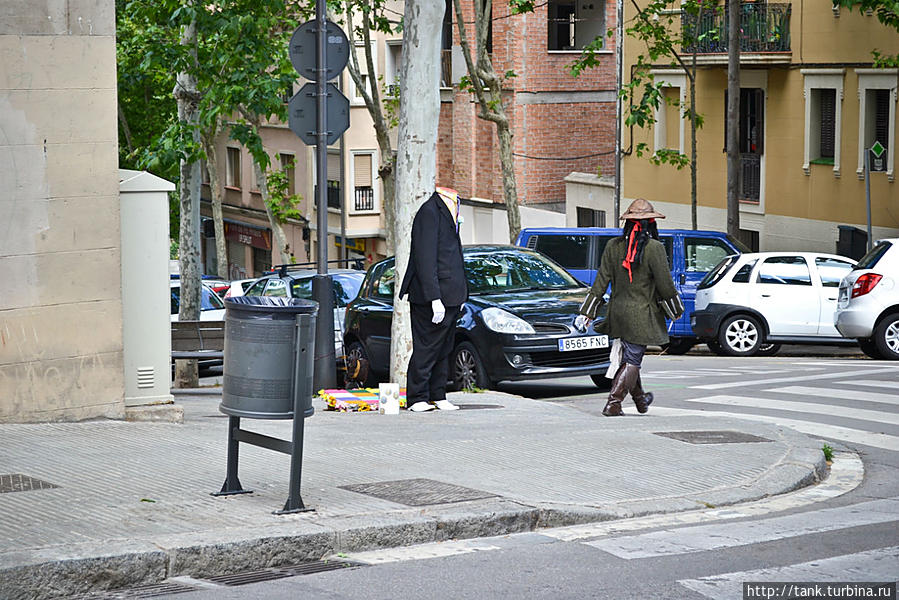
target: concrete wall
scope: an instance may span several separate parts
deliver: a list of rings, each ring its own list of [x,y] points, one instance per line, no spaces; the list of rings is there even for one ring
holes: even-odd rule
[[[101,417],[121,418],[124,413],[121,264],[117,156],[115,30],[113,0],[4,0],[0,5],[0,216],[0,387],[0,422],[74,420]]]

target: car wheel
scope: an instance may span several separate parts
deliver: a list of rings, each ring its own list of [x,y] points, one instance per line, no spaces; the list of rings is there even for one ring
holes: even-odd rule
[[[888,315],[875,327],[872,339],[883,358],[889,360],[899,360],[899,313],[893,313]]]
[[[593,382],[597,387],[601,391],[609,391],[611,388],[612,380],[608,378],[601,374],[595,374],[590,376]]]
[[[346,369],[344,385],[346,389],[354,389],[368,387],[372,384],[373,380],[370,373],[370,363],[365,349],[362,343],[358,341],[354,341],[348,346],[345,358]]]
[[[690,351],[696,343],[695,338],[680,338],[672,337],[668,344],[662,346],[666,354],[673,355],[682,355]]]
[[[736,315],[726,319],[719,330],[718,341],[725,355],[732,356],[751,356],[757,353],[762,342],[762,330],[756,318],[748,315]]]
[[[781,349],[781,344],[766,343],[760,345],[757,354],[759,356],[764,356],[768,357],[776,355]]]
[[[869,357],[876,360],[881,360],[885,357],[881,354],[873,340],[869,338],[859,338],[858,341],[859,346],[863,352],[865,354]]]
[[[490,383],[482,364],[481,360],[474,346],[469,342],[461,342],[453,351],[450,366],[450,373],[453,389],[457,391],[478,388],[484,389],[489,388]]]

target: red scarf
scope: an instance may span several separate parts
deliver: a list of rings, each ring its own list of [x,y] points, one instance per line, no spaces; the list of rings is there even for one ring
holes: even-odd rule
[[[638,239],[638,235],[641,229],[640,221],[637,221],[634,226],[627,240],[627,247],[624,260],[623,259],[622,266],[628,271],[629,277],[629,281],[632,282],[632,266],[637,253]]]

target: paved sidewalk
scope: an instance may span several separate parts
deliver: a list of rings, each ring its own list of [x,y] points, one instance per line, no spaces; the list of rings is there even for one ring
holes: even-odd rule
[[[331,554],[459,538],[497,535],[548,527],[731,504],[786,492],[816,482],[826,473],[820,442],[777,425],[705,415],[668,417],[638,415],[630,403],[625,419],[595,417],[565,406],[499,393],[451,394],[466,410],[386,416],[375,413],[333,413],[315,400],[316,414],[306,421],[301,497],[314,512],[276,516],[288,496],[289,456],[241,443],[239,480],[255,493],[213,498],[225,479],[227,418],[218,411],[218,396],[178,395],[185,416],[183,424],[111,421],[0,426],[0,485],[7,474],[25,475],[56,487],[0,494],[0,597],[7,599],[48,597],[155,582],[181,575],[200,577],[318,559]],[[242,428],[290,440],[290,421],[241,419]],[[700,445],[658,434],[670,432],[731,432]],[[765,439],[734,442],[725,438],[736,432]],[[380,490],[386,498],[363,493]]]

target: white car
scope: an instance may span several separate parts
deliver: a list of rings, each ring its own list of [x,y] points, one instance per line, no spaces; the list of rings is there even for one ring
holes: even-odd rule
[[[764,252],[727,256],[698,285],[691,325],[697,337],[727,356],[755,356],[765,344],[854,344],[853,340],[844,339],[834,325],[840,281],[856,265],[851,258],[836,255],[808,252]]]
[[[224,294],[223,298],[236,297],[243,296],[252,284],[257,281],[256,277],[251,279],[233,280]]]
[[[204,284],[201,287],[201,299],[200,320],[207,321],[225,320],[225,309],[222,299],[208,286]],[[171,294],[171,321],[179,321],[180,296],[180,282],[177,280],[171,280],[170,284]]]
[[[834,325],[843,336],[857,339],[860,347],[869,356],[876,359],[899,360],[899,238],[881,240],[861,259],[856,266],[840,283],[838,307]]]

